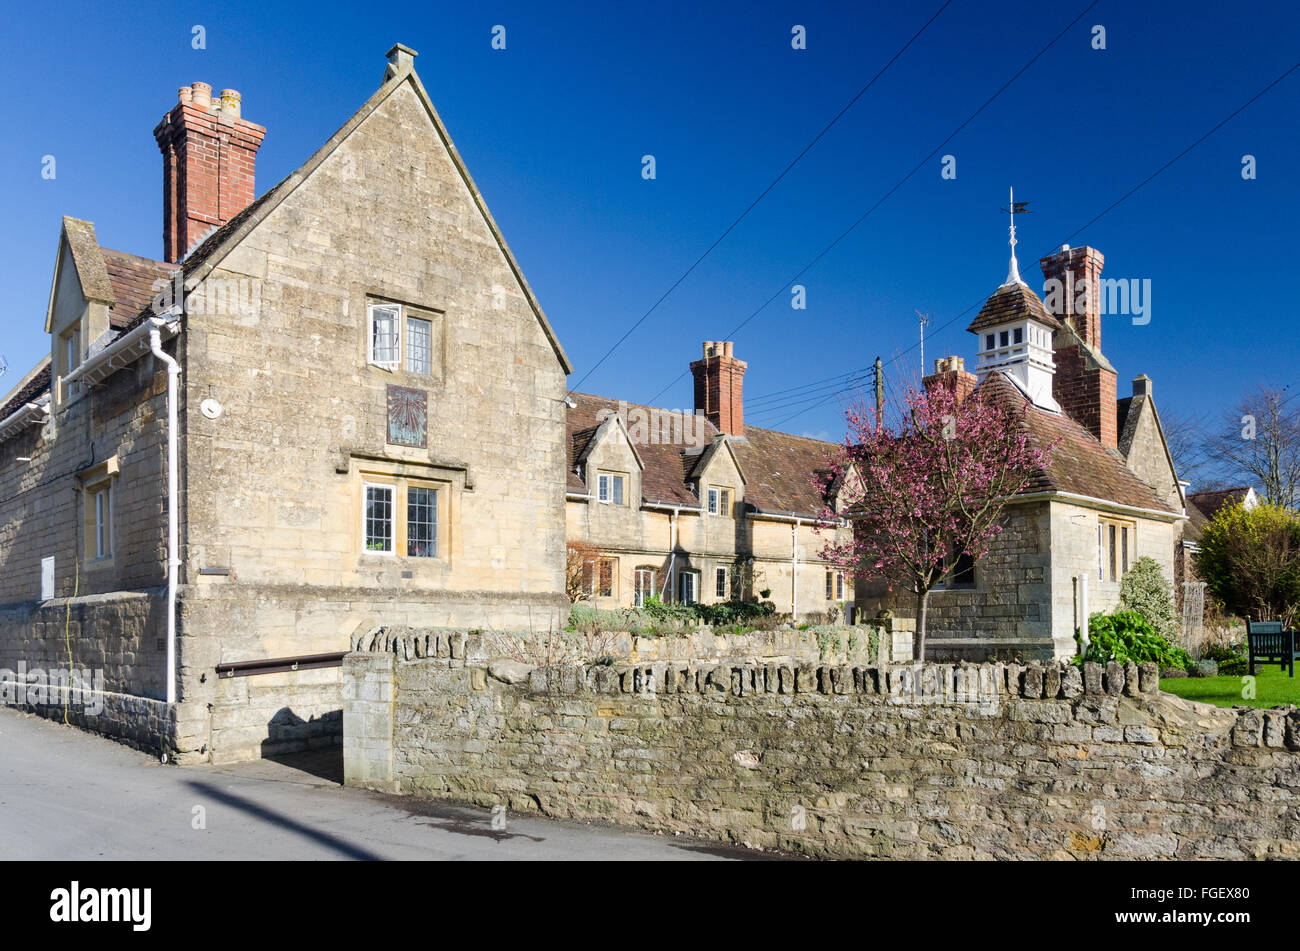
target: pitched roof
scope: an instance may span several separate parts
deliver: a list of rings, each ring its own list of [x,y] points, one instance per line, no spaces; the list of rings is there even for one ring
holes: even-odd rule
[[[1202,538],[1205,526],[1209,523],[1209,518],[1201,508],[1193,500],[1189,494],[1186,498],[1186,513],[1188,517],[1188,521],[1183,530],[1184,539],[1193,542],[1199,542]]]
[[[1121,453],[1127,457],[1141,414],[1142,404],[1145,398],[1141,396],[1117,399],[1117,428],[1119,432],[1118,445]],[[1130,411],[1135,407],[1138,412],[1133,412],[1130,419]]]
[[[1243,502],[1251,490],[1250,485],[1217,490],[1208,490],[1192,493],[1187,493],[1186,497],[1189,503],[1194,504],[1203,514],[1207,521],[1211,518],[1222,508]]]
[[[213,230],[204,238],[177,264],[167,264],[142,258],[136,259],[166,270],[158,276],[170,277],[174,275],[177,269],[181,269],[186,280],[208,261],[230,238],[238,229],[273,198],[293,175],[282,180],[239,212],[223,225]],[[124,332],[132,329],[154,315],[152,304],[154,294],[151,290],[147,297],[141,300],[137,309],[128,313],[124,310],[120,324],[113,323]]]
[[[515,257],[490,212],[480,192],[408,58],[405,65],[390,67],[381,86],[356,113],[300,167],[207,237],[182,260],[187,281],[194,275],[201,279],[205,275],[199,272],[209,265],[216,267],[224,255],[238,245],[249,228],[253,227],[319,167],[349,135],[398,89],[408,82],[427,113],[433,126],[507,264],[512,271],[566,375],[572,372],[572,366],[560,342]],[[143,311],[129,325],[134,326],[150,315]]]
[[[50,390],[51,380],[51,366],[47,356],[44,366],[0,406],[0,420],[4,419],[23,407],[27,403],[34,401]]]
[[[141,311],[151,310],[151,302],[156,294],[154,283],[159,280],[169,280],[179,266],[124,252],[104,248],[102,253],[112,291],[114,302],[110,315],[110,327],[120,330],[139,322]]]
[[[1055,413],[1037,406],[999,370],[988,374],[977,389],[986,392],[991,390],[995,398],[1007,405],[1027,407],[1024,420],[1035,443],[1041,448],[1056,444],[1046,469],[1037,471],[1021,494],[1045,491],[1067,492],[1133,507],[1175,513],[1161,498],[1155,489],[1132,472],[1117,455],[1110,452],[1087,430],[1064,413]]]
[[[112,303],[112,291],[92,222],[63,216],[63,231],[69,247],[83,294],[86,299]]]
[[[1040,299],[1028,286],[1021,283],[1013,283],[999,287],[984,304],[977,316],[966,329],[971,332],[977,332],[987,327],[1027,318],[1031,318],[1055,330],[1061,326],[1060,320],[1048,312]]]
[[[801,515],[820,515],[827,500],[814,483],[815,476],[827,472],[830,458],[840,448],[838,444],[746,425],[744,440],[733,440],[731,445],[746,474],[745,500],[748,506],[766,514]]]
[[[728,437],[727,441],[744,474],[746,508],[759,513],[814,517],[820,514],[825,501],[813,482],[815,474],[826,469],[827,459],[838,449],[835,444],[746,425],[744,438]],[[690,477],[707,447],[721,434],[708,420],[702,420],[704,447],[666,443],[637,444],[636,449],[642,461],[642,501],[698,508],[701,502]],[[569,450],[567,483],[568,491],[585,494],[589,489],[575,469],[599,422],[602,409],[617,414],[621,404],[615,399],[580,393],[571,394],[577,406],[568,411]],[[648,414],[674,412],[635,404],[622,403],[629,415],[638,410]]]

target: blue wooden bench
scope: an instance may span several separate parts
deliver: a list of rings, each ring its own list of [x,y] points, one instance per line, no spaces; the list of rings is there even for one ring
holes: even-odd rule
[[[1297,632],[1293,630],[1285,630],[1281,621],[1271,621],[1257,622],[1247,621],[1247,628],[1249,672],[1253,676],[1255,672],[1255,663],[1257,659],[1271,663],[1278,662],[1281,669],[1289,669],[1289,676],[1294,678],[1294,662],[1300,654],[1297,650]]]

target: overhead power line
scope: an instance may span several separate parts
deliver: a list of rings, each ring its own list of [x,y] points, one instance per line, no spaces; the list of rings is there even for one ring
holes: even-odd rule
[[[1102,211],[1068,236],[1066,241],[1075,237],[1100,220],[1201,144],[1230,121],[1300,68],[1299,61],[1278,76],[1177,154],[1109,205]],[[833,392],[820,401],[790,414],[772,425],[779,426],[828,401],[836,394]],[[938,327],[936,332],[944,330],[983,304],[982,300],[962,311]],[[918,345],[913,344],[902,351],[888,362],[892,364]],[[827,385],[831,381],[860,371],[849,371],[821,382]],[[770,404],[759,411],[759,413],[769,412],[774,404]]]
[[[876,210],[928,163],[954,138],[977,117],[1054,45],[1100,1],[1093,0],[972,113],[964,120],[941,142],[923,158],[857,219],[759,306],[726,335],[726,339],[730,339],[779,297],[787,293],[788,289],[855,230]],[[684,371],[647,401],[652,404],[685,376]]]
[[[571,389],[576,391],[684,281],[728,236],[770,192],[913,44],[953,1],[946,0],[935,12],[884,65],[848,102],[714,241],[668,288],[648,310],[639,317],[591,367]]]

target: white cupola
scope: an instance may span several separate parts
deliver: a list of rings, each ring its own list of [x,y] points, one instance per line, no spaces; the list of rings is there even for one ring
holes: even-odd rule
[[[1051,393],[1055,366],[1053,355],[1053,331],[1061,326],[1060,321],[1046,310],[1041,300],[1021,279],[1014,251],[1016,242],[1013,216],[1011,228],[1011,257],[1007,281],[986,301],[976,318],[967,329],[978,338],[976,374],[981,382],[992,371],[1001,371],[1015,382],[1037,406],[1057,412],[1061,409]],[[1011,208],[1012,215],[1025,209],[1013,202]]]

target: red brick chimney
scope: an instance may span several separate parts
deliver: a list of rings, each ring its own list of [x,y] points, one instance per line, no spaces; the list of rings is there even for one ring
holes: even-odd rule
[[[1116,449],[1118,444],[1117,411],[1117,375],[1101,351],[1100,277],[1105,258],[1095,249],[1088,247],[1071,248],[1066,244],[1059,251],[1041,259],[1040,264],[1045,281],[1043,300],[1045,308],[1063,321],[1063,327],[1053,333],[1054,362],[1053,396],[1065,412],[1089,431],[1107,448]]]
[[[927,391],[933,386],[940,385],[953,391],[959,403],[973,393],[978,381],[977,376],[965,370],[963,358],[958,355],[935,359],[935,372],[923,378],[922,383]]]
[[[214,228],[222,226],[252,202],[255,196],[254,174],[256,154],[265,136],[265,128],[240,118],[241,95],[233,89],[222,90],[220,99],[212,99],[210,84],[199,82],[179,89],[178,102],[153,131],[163,157],[164,262],[176,263],[201,239]]]
[[[1080,337],[1092,348],[1101,351],[1099,281],[1104,262],[1103,254],[1088,246],[1074,248],[1064,245],[1059,251],[1039,260],[1045,282],[1043,300],[1045,308],[1055,316],[1072,324]]]
[[[744,437],[743,408],[743,377],[748,364],[733,357],[733,342],[720,342],[706,341],[703,345],[703,358],[689,364],[694,378],[694,400],[696,413],[702,413],[722,432],[739,437]]]

